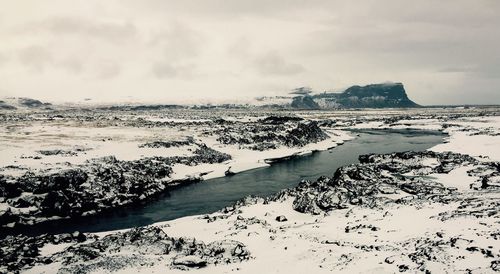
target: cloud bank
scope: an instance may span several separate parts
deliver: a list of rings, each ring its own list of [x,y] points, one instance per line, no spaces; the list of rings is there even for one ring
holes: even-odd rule
[[[154,0],[67,1],[63,0],[19,1],[0,0],[0,95],[32,97],[52,101],[79,101],[90,97],[95,101],[192,102],[223,101],[284,94],[299,86],[309,86],[318,91],[344,88],[351,85],[396,81],[404,83],[411,98],[422,104],[500,103],[500,2],[495,0],[414,1],[388,0],[347,1],[255,0],[174,1]]]

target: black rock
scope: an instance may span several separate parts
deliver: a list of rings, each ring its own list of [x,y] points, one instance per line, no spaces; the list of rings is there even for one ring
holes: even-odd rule
[[[279,215],[281,216],[277,216],[276,219],[275,217],[276,221],[280,222],[284,222],[288,220],[284,215]]]
[[[175,265],[180,266],[178,265],[184,266],[190,268],[201,268],[206,266],[207,265],[207,261],[202,258],[198,257],[199,256],[189,255],[186,256],[184,255],[176,257],[173,261],[173,265]]]
[[[5,178],[4,177],[0,175],[0,197],[10,198],[14,198],[19,196],[22,192],[22,189],[20,188],[20,184],[15,182],[7,182]]]
[[[267,124],[271,124],[276,125],[283,124],[289,122],[298,122],[304,120],[303,118],[294,116],[269,116],[261,120],[263,123]]]

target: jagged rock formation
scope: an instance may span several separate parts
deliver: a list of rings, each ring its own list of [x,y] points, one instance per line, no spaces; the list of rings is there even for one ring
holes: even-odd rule
[[[474,187],[478,189],[491,188],[498,188],[497,182],[500,172],[497,162],[478,162],[475,158],[465,155],[454,153],[438,153],[430,151],[424,152],[408,152],[387,154],[383,155],[373,154],[360,156],[360,164],[349,165],[339,168],[332,177],[321,177],[316,181],[302,181],[296,188],[282,191],[271,199],[277,200],[290,196],[294,197],[293,207],[297,211],[316,215],[336,209],[343,209],[354,205],[370,207],[378,207],[388,202],[400,203],[404,204],[409,202],[421,200],[428,200],[440,202],[446,201],[450,195],[455,193],[457,189],[453,187],[448,187],[432,180],[421,177],[433,173],[447,173],[458,167],[466,165],[476,165],[469,173],[479,175],[482,183]]]
[[[270,124],[277,125],[282,124],[288,122],[296,122],[303,121],[304,119],[299,117],[291,116],[269,116],[261,120],[264,124]]]
[[[156,141],[150,142],[140,145],[139,146],[139,147],[144,148],[144,147],[151,148],[159,148],[163,147],[164,148],[177,147],[190,145],[195,144],[194,138],[190,137],[185,140],[161,141]]]
[[[217,140],[223,144],[238,144],[243,147],[261,151],[276,148],[280,146],[297,147],[301,147],[311,143],[316,143],[327,139],[328,135],[319,127],[317,121],[310,121],[302,122],[302,119],[298,119],[294,117],[269,117],[255,123],[246,123],[239,125],[232,125],[229,127],[225,127],[216,132],[219,136]]]
[[[55,217],[63,217],[65,218],[92,215],[104,210],[141,202],[167,190],[167,188],[179,183],[169,179],[174,164],[196,165],[203,163],[211,164],[224,162],[231,159],[230,155],[216,151],[203,144],[198,144],[193,156],[153,157],[130,161],[124,161],[118,160],[113,156],[93,160],[84,165],[47,174],[42,171],[35,173],[29,171],[19,177],[4,176],[0,174],[0,199],[7,202],[12,208],[0,211],[0,226],[4,228],[20,225],[31,225]],[[26,195],[21,195],[24,191]]]
[[[42,264],[61,263],[58,273],[91,273],[97,271],[110,272],[117,271],[124,268],[138,266],[153,266],[160,258],[170,262],[170,267],[185,270],[201,268],[211,264],[226,264],[239,262],[250,259],[250,253],[242,243],[230,240],[217,241],[207,244],[203,242],[188,238],[176,238],[170,237],[159,227],[152,226],[132,229],[122,232],[113,233],[101,238],[94,236],[88,238],[84,234],[77,232],[72,234],[50,235],[42,235],[37,237],[15,236],[10,236],[0,241],[0,271],[17,272],[31,267],[36,264]],[[60,252],[44,256],[40,255],[40,249],[47,244],[71,243],[74,244]]]
[[[429,151],[411,152],[361,155],[360,163],[339,168],[332,177],[321,177],[315,182],[303,181],[296,187],[266,198],[249,197],[223,209],[219,213],[198,217],[208,223],[221,222],[228,225],[229,237],[243,231],[250,235],[258,227],[260,232],[268,231],[270,241],[275,241],[279,237],[288,242],[292,236],[286,232],[297,227],[284,215],[277,214],[267,221],[260,216],[247,217],[241,216],[245,206],[293,199],[293,210],[309,214],[329,214],[332,210],[349,208],[346,217],[356,208],[371,208],[390,216],[389,207],[422,206],[432,203],[443,204],[461,203],[455,210],[445,207],[447,211],[437,213],[431,217],[443,221],[466,216],[476,218],[499,218],[499,199],[481,198],[482,194],[497,193],[500,189],[496,183],[500,175],[499,162],[480,161],[470,156],[451,152],[441,153]],[[14,272],[49,263],[59,269],[59,273],[72,273],[109,272],[140,267],[143,271],[158,265],[183,270],[202,268],[212,264],[235,263],[251,259],[249,251],[243,243],[227,239],[206,244],[195,239],[170,237],[164,232],[169,230],[168,224],[164,229],[155,226],[139,228],[110,234],[100,237],[78,233],[51,236],[45,235],[34,237],[10,236],[0,241],[0,270]],[[385,239],[376,244],[362,244],[346,241],[345,237],[340,240],[322,240],[321,244],[345,248],[345,259],[350,259],[357,254],[353,249],[365,252],[378,252],[383,256],[392,255],[380,258],[382,263],[393,265],[395,270],[413,272],[418,270],[429,274],[436,262],[446,266],[464,258],[456,251],[478,254],[489,264],[481,267],[481,272],[487,268],[497,272],[499,263],[498,255],[493,247],[486,247],[480,242],[453,235],[448,236],[438,231],[434,234],[420,235],[388,244]],[[468,166],[468,174],[478,178],[477,184],[471,185],[472,197],[454,188],[435,181],[425,175],[448,173],[464,166]],[[352,235],[380,235],[389,228],[377,224],[352,222],[343,227],[341,233]],[[69,247],[49,255],[41,255],[40,251],[46,244],[70,243]],[[316,236],[309,238],[317,249],[319,241]],[[498,232],[492,232],[484,237],[500,238]],[[279,223],[279,230],[269,222]]]
[[[127,161],[120,160],[113,156],[89,159],[84,164],[62,164],[56,167],[50,165],[46,168],[26,169],[20,166],[11,166],[15,173],[0,175],[0,201],[6,205],[0,209],[0,231],[16,231],[19,226],[29,226],[49,220],[63,218],[74,218],[96,214],[111,209],[145,202],[176,185],[199,181],[206,172],[189,176],[184,180],[172,180],[172,166],[179,164],[190,166],[221,163],[231,160],[230,155],[215,150],[196,140],[191,136],[175,140],[151,140],[136,144],[141,148],[155,149],[184,147],[190,156],[146,157],[137,160]],[[227,121],[220,119],[210,122],[213,131],[206,133],[215,135],[222,144],[236,144],[256,150],[264,150],[276,148],[280,146],[295,147],[302,147],[308,144],[322,141],[330,137],[313,121],[305,121],[301,118],[293,116],[271,116],[252,122]],[[65,158],[75,158],[87,148],[74,148],[70,149],[38,149],[33,156],[20,156],[23,157],[44,157],[61,156]],[[131,122],[135,126],[164,126],[163,122],[148,122],[138,119]],[[90,115],[78,119],[95,121],[94,117]],[[118,119],[110,119],[111,123],[123,123]]]

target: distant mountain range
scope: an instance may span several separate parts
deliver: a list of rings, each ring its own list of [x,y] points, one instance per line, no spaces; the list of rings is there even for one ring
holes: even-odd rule
[[[50,108],[51,104],[49,103],[44,103],[38,100],[29,98],[25,98],[23,97],[19,98],[9,97],[10,98],[5,98],[2,100],[0,100],[0,111],[1,109],[10,110],[14,110],[20,108],[43,108],[45,109]]]
[[[263,97],[256,98],[255,102],[248,104],[196,105],[155,104],[153,105],[145,104],[114,104],[97,107],[109,110],[128,110],[135,111],[183,108],[210,109],[208,108],[247,108],[251,107],[264,108],[295,109],[337,109],[360,108],[414,108],[420,106],[408,98],[402,83],[384,83],[382,84],[374,84],[363,86],[354,86],[350,87],[344,91],[336,93],[332,92],[314,93],[310,88],[302,87],[293,90],[290,94],[285,96]],[[44,103],[38,100],[27,98],[8,98],[4,100],[0,100],[0,109],[8,110],[34,108],[49,109],[53,106],[49,103]]]

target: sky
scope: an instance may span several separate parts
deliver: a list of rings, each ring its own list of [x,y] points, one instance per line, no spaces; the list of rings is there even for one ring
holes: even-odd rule
[[[78,102],[87,98],[94,102],[208,103],[245,101],[256,96],[283,95],[298,87],[307,86],[316,91],[340,91],[352,85],[402,81],[410,98],[421,104],[500,104],[500,0],[412,0],[321,1],[315,0],[142,0],[35,0],[0,0],[0,97],[29,97],[52,102]]]

